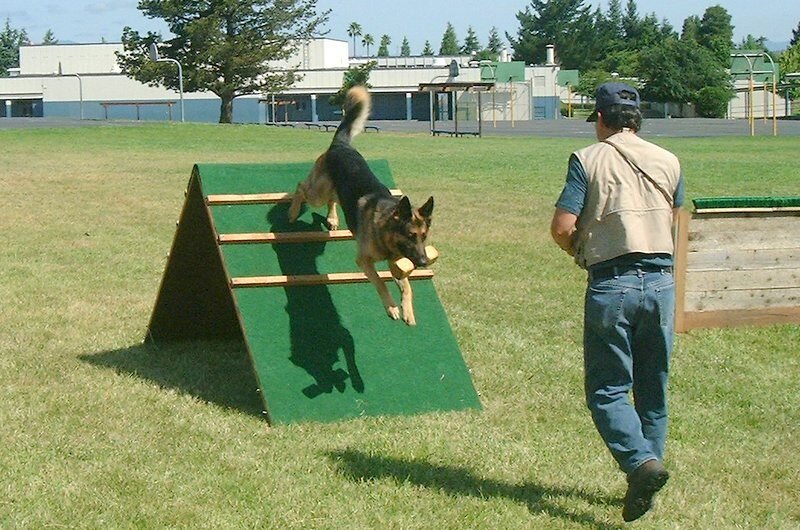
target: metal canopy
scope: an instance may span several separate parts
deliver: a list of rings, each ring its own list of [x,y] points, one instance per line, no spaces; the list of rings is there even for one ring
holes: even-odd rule
[[[495,87],[495,82],[479,82],[453,82],[431,83],[419,83],[419,90],[422,92],[446,92],[467,91],[471,90],[482,91],[490,90]]]
[[[471,82],[462,82],[448,81],[437,83],[419,83],[419,90],[422,92],[428,92],[430,97],[430,129],[431,135],[444,134],[449,134],[453,136],[462,136],[466,134],[475,135],[482,138],[481,96],[481,93],[486,91],[493,90],[495,86],[495,82],[483,82],[479,81]],[[477,133],[471,133],[458,130],[458,114],[457,97],[454,97],[454,131],[436,129],[434,111],[434,103],[433,101],[435,93],[454,93],[461,91],[473,91],[478,93],[478,129]]]

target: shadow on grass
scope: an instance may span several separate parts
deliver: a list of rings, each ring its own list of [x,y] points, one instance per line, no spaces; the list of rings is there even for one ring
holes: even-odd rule
[[[569,498],[576,499],[595,505],[622,506],[621,500],[612,498],[578,489],[543,485],[530,481],[520,484],[511,484],[475,476],[470,470],[458,467],[438,465],[422,461],[371,455],[352,450],[332,451],[328,455],[338,467],[338,471],[349,479],[357,482],[390,479],[400,483],[408,483],[440,491],[449,495],[470,496],[483,499],[493,497],[504,498],[526,505],[530,513],[544,513],[552,517],[568,520],[601,530],[609,530],[622,528],[598,520],[589,514],[563,508],[557,498]]]
[[[243,343],[239,341],[181,341],[155,344],[149,342],[123,349],[79,356],[81,360],[92,365],[113,370],[117,373],[130,375],[151,382],[163,388],[173,389],[224,408],[233,409],[261,417],[263,408],[257,392],[258,385]]]

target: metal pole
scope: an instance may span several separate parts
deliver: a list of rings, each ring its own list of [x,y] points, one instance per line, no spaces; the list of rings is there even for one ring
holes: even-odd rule
[[[754,136],[755,134],[754,102],[754,85],[753,76],[751,71],[749,82],[749,90],[748,94],[749,98],[748,104],[749,120],[750,132],[750,136]]]
[[[82,79],[79,74],[69,74],[74,76],[78,79],[79,83],[80,112],[79,113],[80,120],[84,120],[84,102],[83,98]]]
[[[457,94],[458,94],[457,90],[452,92],[453,98],[454,120],[454,130],[457,137],[458,133],[458,98]]]
[[[479,138],[482,138],[482,112],[481,95],[482,91],[478,91],[477,93],[478,99],[478,132]]]
[[[773,136],[778,136],[777,125],[777,83],[774,75],[773,77],[773,92],[772,96],[773,118]]]
[[[773,83],[773,136],[777,136],[777,119],[776,98],[777,70],[774,62],[771,56],[767,52],[762,52],[762,56],[766,57],[770,62],[772,67]],[[766,87],[766,80],[765,82],[765,89]]]
[[[80,108],[79,113],[80,121],[84,119],[83,91],[82,86],[82,79],[80,75],[76,73],[70,74],[64,74],[63,71],[62,64],[59,60],[58,69],[58,76],[62,76],[66,75],[73,76],[77,78],[79,83],[79,94]]]
[[[513,78],[509,76],[510,94],[510,109],[511,127],[513,128],[515,127],[514,116],[514,89]]]
[[[494,87],[493,86],[492,93],[492,112],[493,124],[493,128],[497,128],[497,112],[496,95],[496,91]]]
[[[182,66],[177,60],[173,59],[163,59],[168,61],[173,62],[177,65],[178,69],[179,77],[179,82],[180,104],[181,122],[185,121],[184,103],[183,86],[183,81]]]
[[[171,58],[161,58],[159,54],[157,46],[155,43],[151,43],[149,47],[149,53],[150,59],[156,62],[172,62],[176,64],[178,68],[179,82],[180,105],[181,115],[181,122],[185,122],[183,87],[183,81],[182,66],[179,61]]]
[[[568,118],[572,118],[572,99],[571,86],[568,82],[567,84],[568,98]]]
[[[429,103],[430,125],[430,135],[434,135],[435,126],[434,121],[434,91],[432,88],[429,92]]]

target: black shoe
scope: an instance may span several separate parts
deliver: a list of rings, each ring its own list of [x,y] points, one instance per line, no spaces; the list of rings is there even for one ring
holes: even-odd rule
[[[641,465],[628,475],[628,488],[625,497],[622,515],[625,522],[630,522],[639,518],[651,509],[653,496],[665,485],[669,477],[668,472],[658,460],[650,460]]]

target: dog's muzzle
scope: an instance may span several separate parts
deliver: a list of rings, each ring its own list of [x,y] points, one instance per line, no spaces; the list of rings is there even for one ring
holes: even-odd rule
[[[413,261],[416,267],[426,267],[428,264],[428,260],[426,256],[417,256],[411,261]]]

